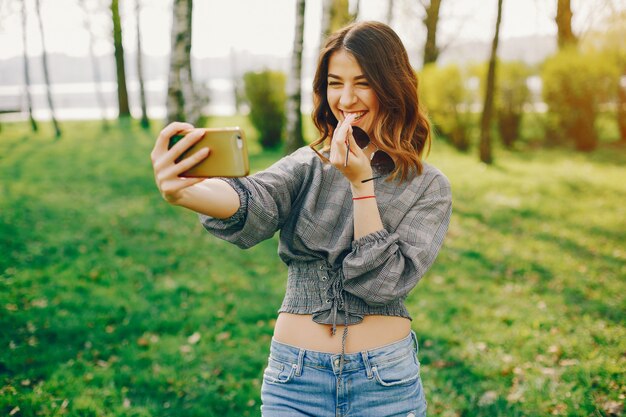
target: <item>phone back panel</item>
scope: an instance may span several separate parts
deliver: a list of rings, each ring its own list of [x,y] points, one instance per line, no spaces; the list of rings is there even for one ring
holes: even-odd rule
[[[180,158],[187,158],[207,146],[210,150],[209,156],[199,163],[187,171],[182,174],[186,177],[241,177],[249,175],[249,164],[246,140],[243,130],[238,127],[230,128],[205,128],[206,133],[203,138],[184,153]]]

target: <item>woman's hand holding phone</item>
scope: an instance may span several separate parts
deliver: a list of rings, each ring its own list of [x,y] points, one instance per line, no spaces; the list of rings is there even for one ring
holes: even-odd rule
[[[206,158],[210,153],[210,149],[204,148],[200,151],[178,162],[176,162],[184,152],[204,137],[205,131],[201,129],[195,129],[191,124],[178,122],[172,122],[160,132],[154,147],[151,153],[151,157],[154,173],[156,183],[162,197],[171,204],[177,204],[181,198],[184,190],[204,180],[204,178],[186,178],[179,176]],[[169,149],[168,148],[171,137],[181,132],[191,130],[186,136]]]

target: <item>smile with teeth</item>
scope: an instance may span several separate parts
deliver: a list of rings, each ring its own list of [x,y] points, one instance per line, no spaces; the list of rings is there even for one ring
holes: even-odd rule
[[[342,111],[344,117],[344,121],[348,116],[353,115],[354,117],[353,121],[356,121],[362,118],[367,112],[368,111],[352,112],[348,112]]]

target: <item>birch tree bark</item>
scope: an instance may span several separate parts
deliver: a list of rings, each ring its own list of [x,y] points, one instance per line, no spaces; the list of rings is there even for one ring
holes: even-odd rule
[[[115,56],[117,84],[118,107],[119,109],[118,118],[130,118],[130,112],[126,80],[122,30],[121,25],[118,0],[111,0],[111,6],[113,25],[113,32]]]
[[[481,120],[480,149],[480,160],[487,164],[493,164],[493,156],[491,142],[491,122],[493,110],[493,105],[495,88],[496,74],[496,65],[497,51],[502,13],[502,6],[503,0],[498,0],[498,8],[497,15],[494,38],[493,39],[489,63],[487,78],[485,100]]]
[[[320,44],[320,50],[325,43],[326,39],[330,34],[346,25],[356,18],[349,11],[349,4],[348,0],[323,0],[322,21]]]
[[[137,47],[136,56],[137,74],[139,86],[139,90],[141,111],[141,119],[140,123],[142,127],[146,129],[149,128],[150,124],[147,114],[147,105],[144,85],[143,68],[143,57],[141,39],[141,32],[140,17],[141,11],[140,0],[135,0],[135,10],[137,38]]]
[[[301,95],[301,74],[302,64],[303,36],[305,21],[305,0],[298,0],[296,7],[296,23],[294,40],[289,77],[287,87],[287,128],[286,153],[288,154],[305,145],[302,130]]]
[[[58,139],[61,135],[60,127],[56,119],[54,106],[51,93],[49,71],[48,69],[47,54],[45,43],[42,18],[41,17],[41,7],[40,0],[36,0],[35,4],[38,20],[41,38],[42,50],[42,55],[43,71],[46,88],[46,95],[48,103],[49,108],[51,113],[51,118],[55,131],[55,135]]]
[[[38,126],[35,120],[33,115],[32,96],[30,90],[30,84],[29,61],[27,54],[27,16],[25,0],[24,2],[23,0],[21,9],[22,25],[23,53],[23,60],[24,68],[23,66],[24,75],[25,91],[30,122],[32,131],[35,132],[38,130]]]
[[[333,0],[322,0],[322,16],[320,38],[319,47],[320,51],[325,43],[326,39],[330,33],[331,27],[331,18],[332,12]]]
[[[193,0],[174,0],[173,7],[173,14],[171,34],[171,43],[170,62],[168,80],[168,90],[166,103],[167,113],[167,122],[178,121],[187,121],[195,125],[200,120],[202,103],[205,98],[203,94],[195,91],[196,87],[193,82],[191,62],[192,19]]]
[[[85,29],[88,34],[89,52],[89,56],[92,68],[94,80],[94,86],[96,95],[96,99],[101,112],[102,126],[105,131],[108,127],[108,124],[106,116],[106,102],[104,98],[102,83],[102,79],[100,71],[100,67],[97,61],[94,51],[94,36],[91,23],[89,17],[89,12],[87,8],[85,0],[81,0],[80,3],[84,16],[84,25]]]

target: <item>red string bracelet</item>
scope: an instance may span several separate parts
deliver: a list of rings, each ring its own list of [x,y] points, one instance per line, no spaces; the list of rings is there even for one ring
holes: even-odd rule
[[[376,196],[374,195],[369,195],[367,196],[355,197],[351,198],[354,200],[352,201],[356,200],[360,200],[372,198],[376,198]]]

